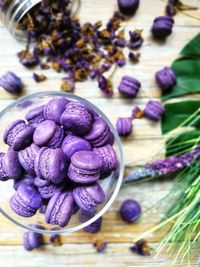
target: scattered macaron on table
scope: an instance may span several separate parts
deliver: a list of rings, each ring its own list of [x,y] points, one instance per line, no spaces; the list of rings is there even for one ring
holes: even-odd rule
[[[67,93],[45,92],[22,98],[9,106],[0,113],[1,132],[0,175],[1,186],[0,210],[7,218],[19,225],[35,231],[44,231],[49,232],[53,230],[63,232],[71,232],[86,227],[102,216],[114,200],[119,190],[122,181],[123,171],[123,154],[119,138],[113,126],[104,114],[95,106],[84,99]],[[35,223],[41,225],[41,229],[32,229]],[[84,222],[82,213],[86,214]]]

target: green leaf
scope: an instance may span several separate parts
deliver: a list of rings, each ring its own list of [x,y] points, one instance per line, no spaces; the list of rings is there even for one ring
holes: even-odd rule
[[[161,126],[163,135],[174,129],[178,127],[184,122],[188,119],[190,120],[188,122],[184,124],[184,126],[188,126],[188,125],[198,128],[196,129],[200,129],[200,112],[198,112],[195,116],[195,118],[189,118],[196,112],[197,112],[200,107],[200,101],[196,100],[191,100],[187,101],[183,101],[174,103],[166,104],[165,107],[165,112],[163,116]]]
[[[181,55],[188,56],[200,56],[200,33],[196,36],[185,46],[181,52]]]
[[[179,59],[175,61],[172,65],[172,68],[176,74],[177,78],[177,84],[173,87],[172,91],[163,95],[162,98],[163,100],[167,100],[171,98],[177,97],[189,94],[200,93],[200,59],[191,59],[185,58],[187,59],[182,58],[184,59]]]
[[[174,155],[181,154],[185,153],[186,150],[190,150],[196,143],[200,143],[197,141],[200,136],[200,130],[190,130],[192,131],[188,131],[168,140],[166,144],[166,157],[169,157]]]

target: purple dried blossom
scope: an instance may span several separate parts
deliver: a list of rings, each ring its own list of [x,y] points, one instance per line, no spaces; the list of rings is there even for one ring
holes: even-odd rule
[[[140,30],[135,30],[133,31],[129,31],[130,40],[129,43],[128,47],[131,49],[137,49],[142,46],[144,40],[142,36],[142,32],[144,31]]]
[[[132,112],[131,116],[132,120],[135,119],[139,119],[143,117],[143,113],[141,109],[137,106],[134,106],[132,110]]]
[[[32,53],[28,51],[24,50],[20,52],[19,51],[18,55],[20,62],[20,63],[29,68],[33,67],[39,64],[39,60],[38,56],[33,54],[34,53]]]
[[[61,90],[65,92],[70,92],[70,93],[74,92],[75,88],[75,83],[74,78],[70,77],[67,77],[62,79]]]
[[[127,45],[126,40],[120,39],[116,39],[114,43],[115,45],[122,48],[126,47],[126,43]]]
[[[111,79],[108,78],[107,80],[103,75],[100,75],[98,79],[98,85],[99,87],[106,96],[111,97],[113,94],[113,85]]]
[[[33,73],[33,79],[36,80],[34,81],[38,83],[46,80],[48,78],[43,74],[41,74]]]
[[[105,242],[97,240],[97,241],[93,243],[93,245],[97,250],[98,253],[103,253],[107,247],[107,242]]]
[[[61,236],[58,234],[51,234],[49,238],[49,242],[53,244],[55,246],[61,246],[62,244],[61,240]],[[52,230],[56,229],[54,230],[58,230],[55,228],[53,229]]]
[[[161,160],[157,160],[151,163],[148,163],[144,166],[134,171],[124,178],[123,183],[128,183],[141,180],[146,178],[149,177],[155,177],[174,173],[185,168],[186,167],[190,166],[191,163],[200,156],[200,145],[199,145],[191,152],[178,156],[173,156],[166,159]]]
[[[136,63],[138,62],[140,57],[140,53],[137,53],[129,52],[128,57],[131,62]]]
[[[142,256],[150,256],[150,252],[151,250],[147,243],[147,241],[146,241],[142,239],[142,240],[137,241],[132,247],[130,247],[131,252],[138,254]]]
[[[24,86],[21,80],[15,73],[8,71],[8,72],[4,74],[4,75],[0,77],[0,86],[2,87],[8,92],[12,94],[20,94],[22,91]]]

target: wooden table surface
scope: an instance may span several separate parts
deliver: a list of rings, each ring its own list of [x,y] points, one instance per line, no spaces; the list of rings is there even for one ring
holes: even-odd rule
[[[59,247],[53,247],[48,244],[48,237],[46,237],[47,244],[42,249],[32,252],[26,252],[22,246],[22,237],[24,230],[17,227],[2,216],[0,218],[0,267],[8,267],[71,266],[89,267],[94,266],[124,266],[167,267],[171,266],[172,260],[164,253],[158,257],[142,257],[131,253],[129,249],[134,239],[152,227],[163,215],[162,209],[148,212],[151,206],[165,196],[174,183],[168,181],[162,181],[143,184],[121,189],[116,201],[105,215],[101,233],[94,235],[88,234],[82,231],[62,236],[63,246]],[[88,81],[77,85],[76,94],[88,99],[105,112],[114,124],[118,116],[128,116],[134,104],[145,105],[149,97],[154,98],[159,97],[159,91],[154,80],[154,72],[169,64],[177,57],[182,47],[194,36],[199,32],[200,20],[179,13],[175,18],[176,23],[172,34],[164,44],[153,41],[149,31],[154,17],[163,14],[165,1],[157,0],[142,0],[140,8],[136,15],[125,25],[127,32],[136,28],[144,29],[145,42],[141,50],[141,59],[139,64],[135,65],[128,64],[125,68],[118,70],[114,77],[115,93],[113,99],[107,99],[102,96],[95,82]],[[19,64],[15,54],[22,48],[9,34],[2,24],[0,24],[0,76],[9,69],[21,76],[26,86],[26,94],[52,90],[58,91],[60,87],[60,74],[47,70],[48,81],[36,85],[32,78],[32,73]],[[159,123],[153,124],[146,120],[135,122],[133,134],[129,138],[122,140],[125,158],[125,164],[130,168],[151,158],[159,150],[162,156],[162,142]],[[117,9],[116,0],[83,0],[80,12],[81,21],[95,21],[101,19],[106,22],[113,12]],[[143,208],[143,216],[137,224],[126,225],[120,218],[118,212],[120,205],[127,198],[133,198],[139,201]],[[124,74],[133,76],[142,82],[142,90],[137,99],[133,100],[122,99],[117,91],[117,85]],[[98,254],[92,244],[95,239],[101,239],[108,242],[108,246],[103,254]],[[15,99],[1,89],[0,98],[0,110],[4,108]],[[163,234],[156,234],[148,236],[149,243],[152,248],[156,247]],[[191,254],[191,267],[198,266],[196,256]],[[200,18],[200,11],[192,11],[190,15]],[[193,1],[185,1],[189,4],[200,5],[200,0]],[[187,266],[186,262],[175,266]]]

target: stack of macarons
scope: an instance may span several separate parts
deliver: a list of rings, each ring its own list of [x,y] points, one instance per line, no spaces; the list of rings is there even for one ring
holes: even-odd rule
[[[11,123],[6,129],[3,137],[4,141],[9,147],[6,153],[0,153],[0,181],[6,181],[13,178],[15,193],[11,198],[9,203],[11,208],[17,215],[25,217],[30,217],[36,214],[39,210],[43,209],[45,214],[45,221],[50,224],[65,227],[69,222],[71,218],[79,209],[90,217],[97,211],[99,205],[106,201],[105,194],[98,181],[106,178],[114,171],[118,168],[118,159],[113,145],[114,141],[114,136],[105,120],[90,108],[77,101],[72,101],[64,97],[58,97],[52,99],[46,104],[30,110],[25,116],[24,120],[19,119]]]

